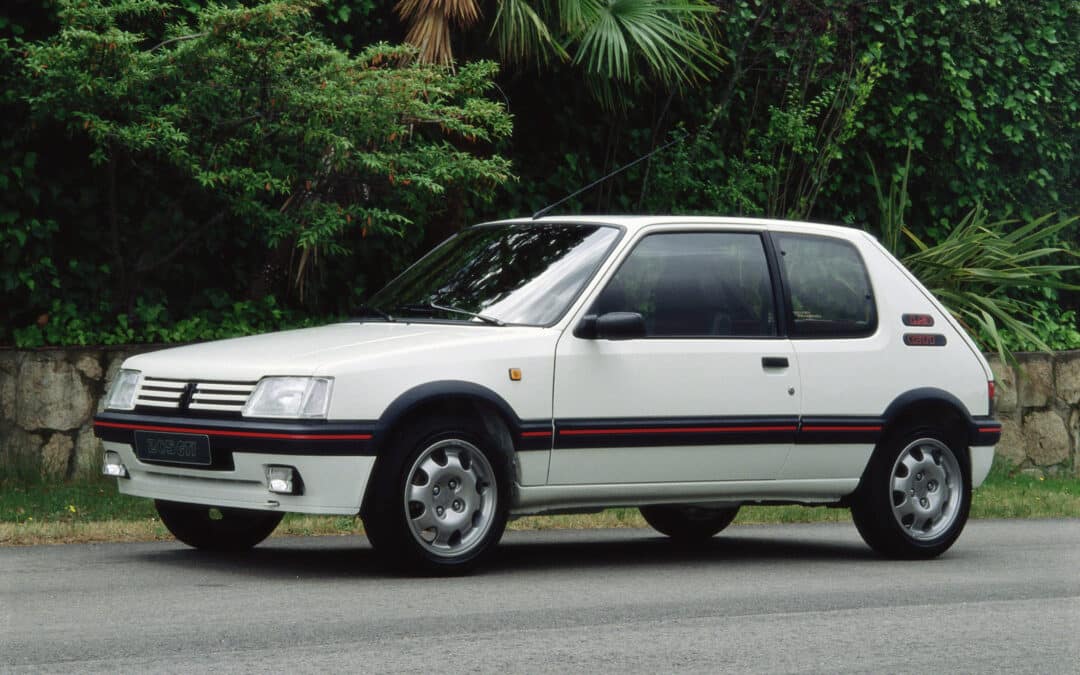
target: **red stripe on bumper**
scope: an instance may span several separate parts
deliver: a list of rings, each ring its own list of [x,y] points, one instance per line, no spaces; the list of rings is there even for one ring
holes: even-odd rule
[[[298,434],[263,432],[246,432],[210,429],[131,424],[98,421],[94,423],[95,427],[103,427],[133,430],[154,431],[170,433],[193,433],[214,436],[289,440],[372,440],[372,434]]]

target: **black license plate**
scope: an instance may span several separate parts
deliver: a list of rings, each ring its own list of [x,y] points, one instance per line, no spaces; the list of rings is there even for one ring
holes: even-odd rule
[[[211,464],[211,455],[208,435],[144,431],[135,430],[135,443],[136,453],[139,459],[154,462],[165,462],[178,464],[207,466]]]

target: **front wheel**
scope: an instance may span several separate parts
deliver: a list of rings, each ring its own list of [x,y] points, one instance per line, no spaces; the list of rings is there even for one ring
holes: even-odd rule
[[[155,500],[155,507],[164,525],[179,541],[198,549],[214,551],[241,551],[249,549],[260,543],[270,535],[284,517],[282,513],[244,509],[224,508]]]
[[[934,428],[919,428],[887,440],[875,453],[852,503],[853,520],[866,543],[883,555],[903,559],[922,559],[936,557],[948,549],[959,536],[968,518],[971,501],[969,472],[943,432]]]
[[[687,542],[704,540],[713,536],[728,526],[735,519],[740,506],[721,508],[710,508],[687,505],[651,505],[638,508],[643,517],[653,528],[675,540]]]
[[[473,569],[500,540],[506,524],[510,500],[510,473],[507,459],[495,446],[480,424],[467,419],[430,419],[399,435],[393,444],[398,453],[384,457],[373,478],[372,493],[363,517],[369,540],[384,559],[413,571],[440,574],[459,574]]]

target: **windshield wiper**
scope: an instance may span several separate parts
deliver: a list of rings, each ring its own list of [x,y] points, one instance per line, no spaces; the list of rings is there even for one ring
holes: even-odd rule
[[[367,317],[376,316],[388,322],[393,322],[394,318],[390,314],[379,308],[371,305],[361,304],[356,309],[358,316],[354,318],[361,319]]]
[[[454,307],[438,305],[432,302],[428,304],[433,308],[441,311],[454,312],[471,316],[491,325],[501,326],[506,325],[501,320],[479,313]]]
[[[430,313],[434,310],[462,314],[476,318],[490,325],[503,326],[506,324],[498,319],[482,314],[459,308],[441,305],[431,302],[424,304],[411,304],[401,305],[400,308],[409,311],[425,312]]]

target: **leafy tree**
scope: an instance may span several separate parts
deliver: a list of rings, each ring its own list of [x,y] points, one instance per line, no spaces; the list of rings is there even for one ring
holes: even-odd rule
[[[201,50],[217,59],[226,45],[216,34],[165,45],[146,56],[138,54],[175,35],[197,33],[216,8],[207,0],[175,0],[165,11],[128,12],[114,21],[120,31],[142,39],[92,58],[83,52],[92,36],[64,30],[86,73],[107,79],[121,55],[153,75],[126,94],[103,98],[97,90],[82,103],[77,78],[55,80],[56,101],[31,105],[48,76],[27,76],[27,53],[58,33],[60,0],[9,0],[0,10],[0,290],[6,296],[0,342],[20,325],[38,341],[190,339],[211,334],[203,324],[163,333],[152,328],[200,317],[241,330],[253,312],[265,315],[260,327],[343,313],[366,289],[379,286],[419,252],[464,223],[537,210],[674,136],[704,130],[562,207],[562,211],[773,213],[855,224],[879,223],[871,165],[885,186],[907,183],[902,223],[929,248],[946,241],[976,204],[1003,220],[1001,237],[1052,210],[1070,216],[1080,201],[1076,147],[1080,144],[1080,4],[1072,0],[889,0],[855,3],[844,0],[724,0],[669,2],[638,0],[414,0],[418,10],[470,4],[480,9],[474,24],[446,23],[452,53],[462,62],[492,54],[510,66],[494,96],[514,113],[514,137],[493,131],[476,142],[436,125],[416,125],[379,149],[444,142],[480,161],[511,157],[522,180],[502,182],[499,190],[448,179],[441,195],[374,171],[335,170],[342,182],[320,180],[317,145],[298,136],[326,106],[303,105],[303,97],[319,96],[315,68],[255,71],[259,59],[243,63],[244,73],[267,73],[273,89],[284,83],[304,96],[272,96],[293,106],[289,128],[276,130],[263,119],[223,128],[248,114],[225,95],[231,90],[256,100],[255,77],[226,78],[200,65]],[[407,31],[391,3],[373,0],[324,0],[292,18],[285,58],[300,44],[332,42],[348,61],[377,40],[400,41]],[[652,11],[699,34],[721,67],[693,58],[703,73],[681,87],[650,68],[644,48],[630,27],[657,21]],[[1024,304],[1036,336],[1052,347],[1076,346],[1077,290],[1045,288],[1036,277],[1002,292]],[[101,130],[79,113],[131,128],[152,113],[179,126],[183,146],[207,176],[233,168],[267,171],[277,182],[248,175],[246,192],[224,175],[207,187],[157,139],[145,146],[96,137]],[[370,226],[357,217],[303,249],[300,207],[347,202],[343,189],[370,189],[360,206],[402,214],[413,224]],[[594,25],[615,38],[594,44],[624,45],[629,80],[609,79],[614,58],[592,60],[574,26]],[[376,64],[357,67],[387,71],[368,77],[419,78],[424,67],[404,66],[393,49]],[[1039,246],[1077,250],[1080,226],[1053,227],[1045,220],[1040,228],[1057,232]],[[1012,349],[1036,347],[999,320],[1001,342]],[[451,108],[489,93],[466,93],[454,83],[444,103]],[[123,3],[89,0],[83,8],[117,12]],[[304,303],[298,303],[295,281],[304,249]],[[918,248],[913,239],[897,234],[897,246],[906,255]],[[670,39],[656,44],[687,56],[683,40]],[[596,105],[608,86],[622,107]],[[230,11],[259,6],[252,0],[229,0]],[[117,312],[127,313],[131,325],[111,330]],[[271,310],[258,297],[270,288],[278,297]],[[197,97],[199,116],[177,114]],[[351,90],[329,76],[326,91]],[[311,176],[315,201],[300,199]],[[457,77],[434,67],[436,82]],[[913,161],[905,171],[904,152],[911,145]],[[682,3],[702,11],[670,12]],[[247,145],[250,162],[233,144]],[[222,211],[222,222],[201,227]],[[353,152],[370,151],[363,138]],[[223,149],[206,144],[213,133]]]
[[[47,39],[27,44],[21,66],[27,82],[22,101],[35,128],[61,128],[74,139],[85,143],[91,163],[99,168],[107,198],[100,229],[127,303],[155,275],[208,240],[247,239],[262,263],[245,281],[245,292],[255,299],[273,290],[285,296],[283,270],[290,269],[292,286],[303,296],[318,262],[359,249],[368,235],[403,235],[422,214],[438,214],[466,200],[490,198],[494,189],[512,178],[508,161],[492,153],[492,144],[510,133],[512,123],[500,104],[485,97],[497,67],[489,62],[475,62],[452,73],[443,67],[411,63],[409,49],[375,45],[352,57],[311,32],[311,12],[317,3],[307,0],[280,0],[239,5],[194,7],[182,12],[162,0],[82,0],[63,3],[60,32]],[[130,193],[152,193],[160,208],[126,214],[125,200]]]
[[[680,133],[690,137],[687,143],[671,151],[642,189],[639,207],[661,212],[672,202],[680,211],[745,214],[804,219],[818,213],[819,196],[834,194],[836,166],[860,131],[865,109],[876,95],[875,86],[889,72],[878,42],[861,42],[848,23],[816,20],[812,10],[801,4],[790,8],[779,2],[741,3],[732,4],[721,18],[723,37],[730,45],[728,66],[717,80],[686,102],[698,110],[683,108],[675,114],[690,121]]]

